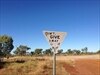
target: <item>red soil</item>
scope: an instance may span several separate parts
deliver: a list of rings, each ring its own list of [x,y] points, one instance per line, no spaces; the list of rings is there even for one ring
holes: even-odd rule
[[[75,64],[74,65],[76,66],[69,65],[65,63],[63,63],[63,67],[64,67],[66,71],[70,73],[70,75],[100,75],[100,59],[77,59],[79,60],[75,60]]]

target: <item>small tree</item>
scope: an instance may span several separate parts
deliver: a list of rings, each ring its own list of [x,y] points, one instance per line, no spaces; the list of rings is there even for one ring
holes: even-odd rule
[[[67,52],[68,54],[72,54],[74,52],[70,49],[68,49]]]
[[[13,41],[12,37],[5,35],[0,35],[0,56],[9,56],[10,54],[10,53],[14,47],[13,45]]]
[[[80,50],[75,50],[77,49],[73,50],[73,54],[79,55],[81,52]]]
[[[44,49],[35,49],[35,55],[41,55],[42,54],[42,50]]]
[[[31,57],[33,55],[35,55],[35,53],[36,52],[32,51],[30,53]]]
[[[84,48],[85,52],[86,53],[87,53],[88,49],[87,47]]]
[[[86,46],[85,48],[81,49],[82,53],[85,53],[86,54],[88,50],[88,48]]]
[[[81,49],[81,52],[84,53],[84,49]]]
[[[64,49],[60,49],[59,51],[58,49],[58,54],[62,54],[63,50]]]
[[[14,54],[18,55],[22,55],[20,56],[25,55],[26,55],[27,50],[29,50],[31,48],[23,45],[20,45],[19,48],[18,46],[14,52]]]
[[[52,53],[51,48],[49,49],[47,49],[44,51],[43,52],[44,55],[51,55]]]

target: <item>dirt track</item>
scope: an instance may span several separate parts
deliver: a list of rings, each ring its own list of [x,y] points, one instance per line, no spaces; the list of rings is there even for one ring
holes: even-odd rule
[[[78,73],[78,75],[100,75],[100,60],[93,59],[95,60],[91,59],[85,59],[83,60],[79,60],[75,61],[75,68],[77,69]]]
[[[100,75],[100,59],[92,58],[89,59],[88,57],[86,58],[82,59],[84,58],[76,59],[74,59],[74,66],[66,64],[67,63],[62,63],[64,68],[65,68],[66,71],[70,73],[70,75]]]

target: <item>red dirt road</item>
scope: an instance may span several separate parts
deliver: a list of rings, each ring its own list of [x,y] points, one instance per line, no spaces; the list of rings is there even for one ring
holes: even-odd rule
[[[100,75],[100,59],[78,59],[74,61],[76,63],[74,65],[76,66],[72,66],[65,63],[63,63],[63,67],[64,67],[66,71],[70,73],[70,75]]]

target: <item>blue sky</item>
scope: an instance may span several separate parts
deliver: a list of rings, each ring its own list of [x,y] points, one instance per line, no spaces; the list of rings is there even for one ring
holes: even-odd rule
[[[86,47],[88,47],[88,50],[91,51],[96,51],[100,49],[99,44],[100,46],[100,39],[99,41],[100,36],[99,29],[100,11],[99,13],[100,5],[100,1],[98,0],[0,0],[0,35],[6,34],[13,37],[15,49],[18,46],[22,44],[22,45],[26,45],[32,48],[30,49],[33,50],[36,48],[41,48],[45,49],[50,48],[50,47],[43,34],[43,30],[56,31],[60,31],[67,32],[68,34],[65,39],[61,46],[61,48],[65,51],[68,49],[80,49]]]

